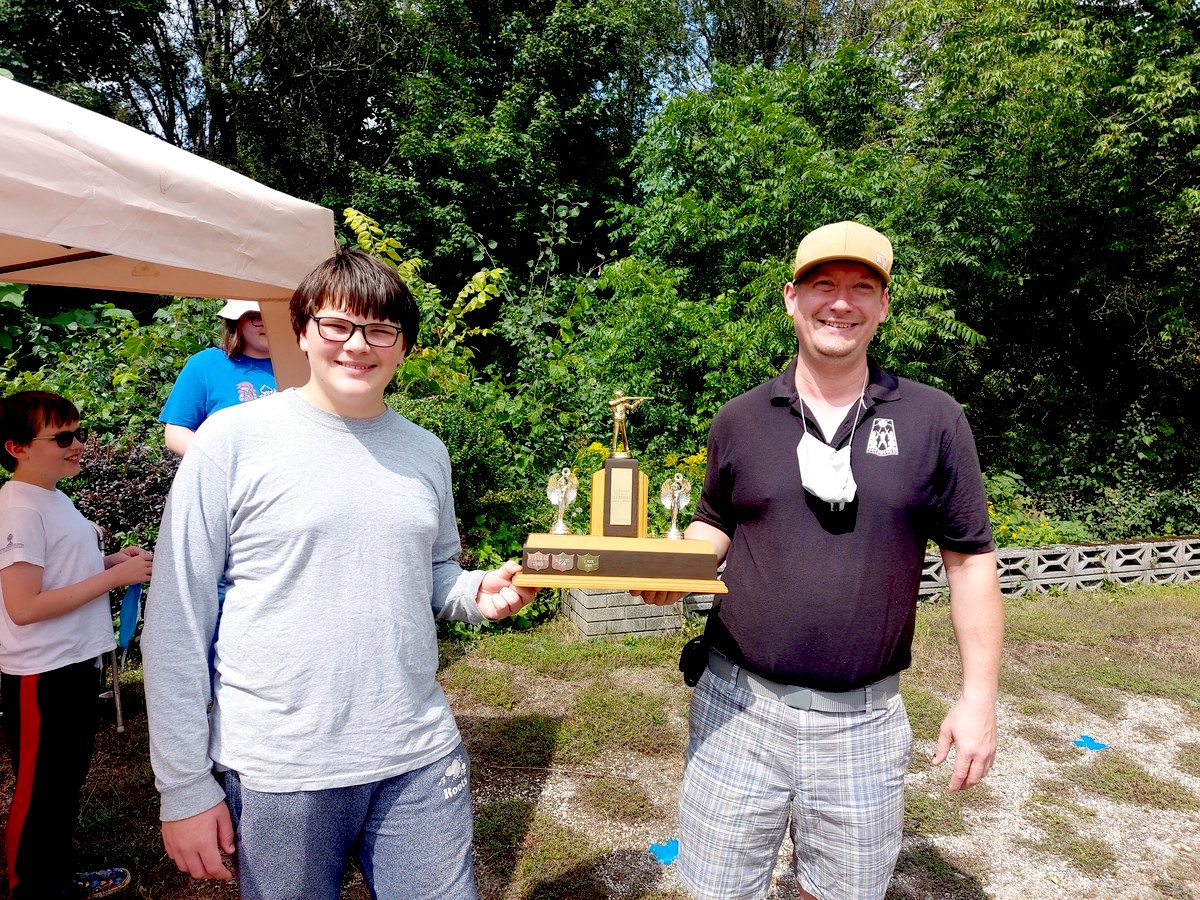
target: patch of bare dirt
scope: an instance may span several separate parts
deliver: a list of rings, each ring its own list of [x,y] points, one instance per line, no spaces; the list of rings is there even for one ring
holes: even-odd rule
[[[999,704],[1000,746],[995,767],[984,783],[987,796],[962,804],[966,829],[960,834],[906,835],[888,900],[1030,900],[1034,898],[1104,897],[1113,900],[1150,900],[1154,898],[1200,898],[1200,811],[1168,812],[1110,800],[1084,791],[1062,777],[1066,767],[1092,763],[1105,750],[1089,751],[1073,745],[1084,733],[1137,761],[1148,772],[1200,797],[1200,779],[1175,768],[1176,748],[1200,741],[1200,718],[1196,711],[1166,700],[1122,694],[1121,714],[1103,719],[1069,698],[1060,698],[1053,714],[1019,712],[1017,701]],[[473,747],[476,806],[519,796],[591,847],[594,874],[612,898],[686,898],[673,867],[661,865],[649,852],[651,844],[664,844],[676,835],[676,807],[683,764],[681,752],[652,757],[628,752],[609,753],[585,766],[558,766],[551,757],[523,769],[483,756]],[[1064,815],[1081,838],[1098,840],[1113,851],[1114,861],[1102,874],[1088,874],[1051,849],[1052,841],[1032,823],[1031,804],[1046,780],[1064,785],[1056,812]],[[583,796],[586,781],[606,776],[628,779],[651,798],[658,818],[632,824],[598,812]],[[664,695],[682,747],[685,740],[688,690],[677,678],[664,682],[662,670],[621,669],[612,674],[612,683],[626,689]],[[928,767],[933,741],[916,741],[908,789],[942,797],[951,766]],[[569,711],[571,689],[560,681],[553,690],[537,681],[529,686],[529,699],[542,715]],[[470,748],[479,724],[496,713],[452,692],[451,698]],[[775,874],[770,900],[792,900],[799,896],[786,843]],[[512,900],[523,895],[516,887],[484,869],[480,880],[485,900]],[[1040,736],[1036,742],[1021,736],[1024,729]],[[521,715],[521,707],[505,714]]]

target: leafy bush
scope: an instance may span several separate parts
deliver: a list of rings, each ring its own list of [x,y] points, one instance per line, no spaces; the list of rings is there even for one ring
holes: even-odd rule
[[[157,310],[148,324],[142,325],[127,311],[108,304],[97,304],[89,310],[75,310],[44,320],[29,318],[31,333],[20,353],[11,354],[0,366],[0,387],[4,394],[31,389],[56,391],[74,402],[81,412],[84,424],[105,440],[125,437],[161,443],[161,430],[156,421],[178,373],[190,355],[217,342],[218,328],[216,313],[218,300],[177,299]]]
[[[985,487],[988,499],[988,511],[996,544],[1001,547],[1016,546],[1034,546],[1095,540],[1094,535],[1080,522],[1052,518],[1037,508],[1025,494],[1026,486],[1020,476],[1012,472],[985,475]]]
[[[104,529],[107,552],[133,544],[152,547],[156,539],[164,505],[178,464],[177,458],[160,444],[136,436],[119,442],[102,443],[95,437],[90,437],[82,458],[80,474],[63,485],[64,491],[72,497],[79,511]]]
[[[27,329],[17,349],[0,364],[0,389],[4,394],[33,389],[56,391],[74,402],[92,435],[83,454],[80,474],[62,485],[83,514],[104,528],[108,550],[130,544],[153,545],[162,511],[178,461],[164,447],[157,417],[177,374],[188,356],[216,340],[216,300],[175,299],[154,312],[151,321],[143,326],[127,311],[106,303],[41,319],[24,308],[18,291],[0,292],[5,322]]]
[[[1182,535],[1200,534],[1200,492],[1186,489],[1158,488],[1143,483],[1124,481],[1118,484],[1077,492],[1071,491],[1048,495],[1044,501],[1047,509],[1080,521],[1102,541],[1115,541],[1141,537],[1172,537]]]
[[[500,431],[496,429],[483,410],[469,408],[457,397],[409,397],[393,393],[388,398],[389,404],[407,418],[438,436],[446,446],[451,458],[455,510],[461,524],[464,552],[462,561],[465,566],[496,567],[505,560],[519,556],[525,537],[545,515],[537,484],[524,484],[511,462],[511,448]]]

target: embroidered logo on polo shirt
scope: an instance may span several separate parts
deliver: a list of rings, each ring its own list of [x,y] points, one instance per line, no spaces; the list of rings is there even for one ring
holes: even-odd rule
[[[899,451],[895,432],[894,421],[888,418],[878,418],[872,421],[872,426],[866,449],[867,453],[879,456],[887,456],[898,455]]]

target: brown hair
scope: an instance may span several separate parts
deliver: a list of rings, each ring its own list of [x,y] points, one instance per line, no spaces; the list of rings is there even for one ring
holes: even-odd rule
[[[244,354],[245,348],[245,341],[240,329],[241,319],[233,320],[222,318],[223,331],[219,346],[228,358],[232,359]]]
[[[15,472],[17,461],[5,448],[9,441],[19,445],[29,445],[45,425],[64,426],[80,421],[79,411],[73,403],[57,393],[45,391],[22,391],[0,399],[0,463],[8,472]]]
[[[419,328],[419,309],[408,286],[393,268],[381,260],[358,250],[344,248],[314,268],[294,292],[290,302],[290,311],[293,328],[298,339],[314,314],[327,306],[364,318],[390,321],[399,325],[405,352],[409,351],[415,343]]]

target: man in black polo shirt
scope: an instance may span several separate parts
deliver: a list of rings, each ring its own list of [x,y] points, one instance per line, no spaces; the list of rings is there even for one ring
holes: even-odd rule
[[[903,781],[911,751],[911,732],[898,690],[898,673],[909,666],[918,591],[927,541],[937,542],[945,564],[963,675],[962,694],[943,722],[932,762],[941,763],[955,746],[951,792],[976,785],[992,766],[996,744],[995,712],[1003,621],[995,555],[975,443],[961,407],[942,391],[888,374],[868,359],[867,347],[888,310],[892,247],[885,236],[853,221],[819,227],[802,240],[783,300],[797,334],[798,353],[782,375],[728,402],[713,420],[704,489],[686,537],[708,540],[724,562],[728,591],[709,615],[692,706],[687,768],[681,790],[679,871],[686,886],[702,900],[766,897],[783,833],[790,827],[802,897],[835,900],[883,898],[898,855],[903,823]],[[646,603],[674,603],[680,594],[645,593]]]

